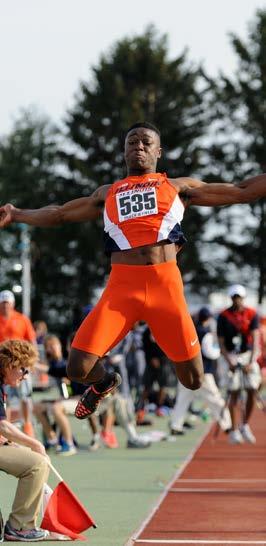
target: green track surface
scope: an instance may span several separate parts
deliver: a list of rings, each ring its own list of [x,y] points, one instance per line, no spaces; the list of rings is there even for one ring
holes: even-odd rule
[[[70,457],[64,457],[49,452],[52,463],[81,501],[85,506],[97,523],[97,529],[90,528],[86,533],[87,540],[84,544],[88,543],[92,546],[123,546],[129,538],[150,512],[164,488],[185,460],[206,429],[206,423],[198,421],[195,431],[189,430],[184,437],[177,437],[176,441],[164,441],[153,443],[151,447],[146,449],[127,449],[126,444],[126,435],[118,426],[116,430],[119,442],[119,448],[115,449],[101,448],[93,453],[88,452],[87,448],[90,436],[86,422],[81,423],[71,416],[71,422],[75,436],[79,443],[79,449],[78,454]],[[17,482],[15,478],[0,473],[0,505],[5,520],[8,517]],[[152,429],[167,431],[169,417],[153,418],[154,422],[153,427],[138,427],[138,433],[145,433]],[[51,472],[49,480],[49,486],[54,487],[58,481]],[[54,541],[49,541],[49,544],[59,544]]]

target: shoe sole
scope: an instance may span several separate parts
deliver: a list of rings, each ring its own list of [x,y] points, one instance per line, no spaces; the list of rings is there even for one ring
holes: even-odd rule
[[[49,535],[42,536],[44,537],[36,538],[32,538],[28,539],[23,537],[24,538],[20,538],[5,534],[4,536],[4,540],[8,541],[23,542],[34,542],[43,541],[48,538],[46,537]]]

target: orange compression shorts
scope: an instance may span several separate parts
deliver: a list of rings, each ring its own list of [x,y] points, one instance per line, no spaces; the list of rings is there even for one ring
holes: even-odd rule
[[[180,273],[175,261],[151,265],[136,265],[113,264],[108,283],[98,303],[81,324],[73,340],[72,347],[101,357],[119,343],[133,327],[134,323],[140,320],[148,324],[157,343],[167,356],[174,361],[186,361],[197,355],[200,350],[200,346],[192,319],[188,310],[183,291],[183,285]]]

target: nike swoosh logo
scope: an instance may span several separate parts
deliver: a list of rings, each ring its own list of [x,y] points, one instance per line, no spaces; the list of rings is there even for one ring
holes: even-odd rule
[[[193,346],[197,343],[198,339],[193,340],[195,341],[191,341],[191,346]]]

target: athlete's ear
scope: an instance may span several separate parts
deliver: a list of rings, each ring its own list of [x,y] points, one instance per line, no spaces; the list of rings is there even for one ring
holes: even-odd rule
[[[161,158],[162,154],[162,150],[161,146],[158,150],[158,159]]]

